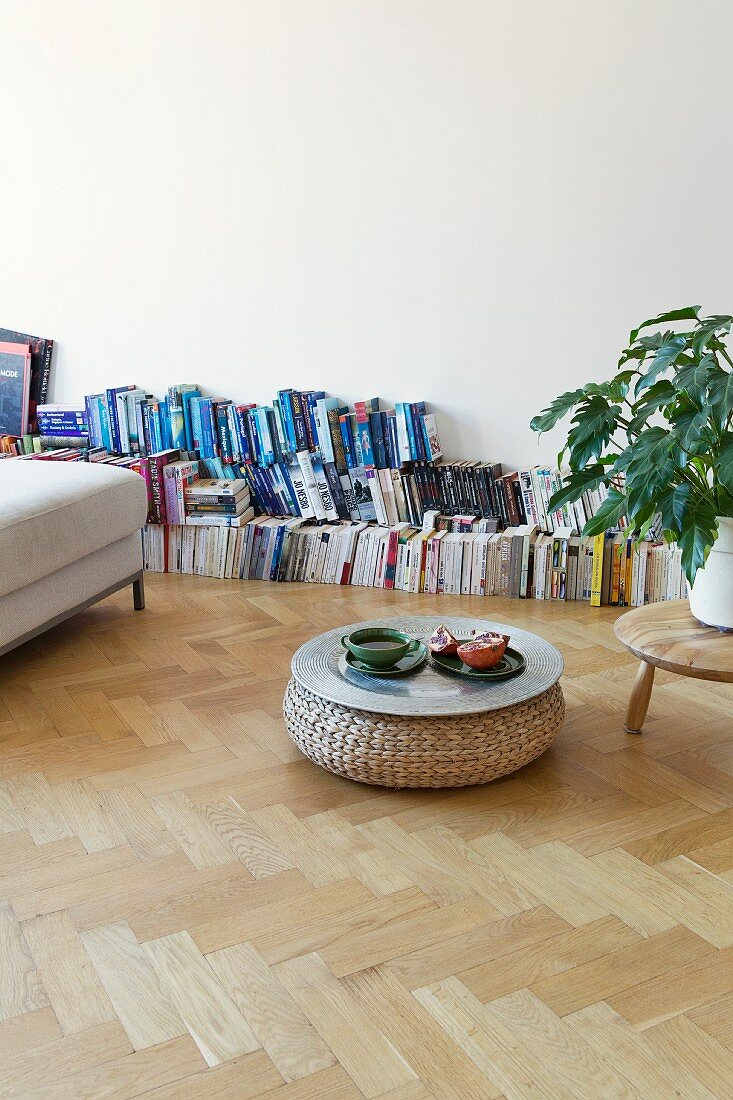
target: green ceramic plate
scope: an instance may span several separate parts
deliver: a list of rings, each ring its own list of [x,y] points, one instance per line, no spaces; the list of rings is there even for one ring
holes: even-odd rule
[[[472,679],[486,681],[498,681],[510,678],[522,672],[525,667],[525,660],[521,653],[508,646],[500,662],[493,669],[483,670],[474,669],[467,665],[456,655],[448,655],[431,653],[431,658],[439,667],[452,674]]]
[[[406,656],[391,667],[382,669],[373,667],[358,659],[348,650],[343,653],[339,659],[339,664],[343,663],[350,668],[373,677],[394,677],[408,674],[417,670],[425,661],[428,655],[428,649],[421,641],[416,651]]]

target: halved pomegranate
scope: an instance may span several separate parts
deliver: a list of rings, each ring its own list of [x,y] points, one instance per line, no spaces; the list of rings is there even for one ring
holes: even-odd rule
[[[474,640],[458,647],[457,654],[464,663],[470,667],[480,670],[487,670],[493,668],[501,661],[507,646],[508,636],[492,633],[485,633]]]
[[[459,644],[458,641],[448,628],[441,624],[434,631],[430,637],[428,644],[430,651],[437,654],[454,655],[457,653]]]

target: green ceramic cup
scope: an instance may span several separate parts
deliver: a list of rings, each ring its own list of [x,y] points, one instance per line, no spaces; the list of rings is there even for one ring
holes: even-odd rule
[[[393,666],[410,652],[415,652],[420,644],[418,640],[413,640],[406,634],[395,629],[376,627],[360,629],[342,637],[341,642],[342,646],[347,649],[359,660],[375,668],[388,668]]]

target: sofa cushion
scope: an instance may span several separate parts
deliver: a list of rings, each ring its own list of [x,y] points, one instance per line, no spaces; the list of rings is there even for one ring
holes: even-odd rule
[[[71,462],[4,460],[0,465],[0,596],[16,590],[136,531],[146,522],[147,496],[143,479],[135,472],[117,467],[83,462]]]

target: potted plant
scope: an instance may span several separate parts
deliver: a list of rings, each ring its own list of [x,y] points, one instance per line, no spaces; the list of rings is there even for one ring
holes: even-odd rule
[[[533,430],[541,434],[573,411],[571,427],[557,461],[562,468],[566,453],[569,470],[562,489],[549,502],[552,509],[580,499],[584,491],[606,485],[609,494],[594,517],[585,526],[583,534],[595,535],[627,519],[629,528],[644,539],[656,515],[660,514],[665,539],[680,546],[683,570],[691,586],[691,612],[705,624],[733,630],[733,362],[724,343],[733,323],[733,316],[700,317],[700,307],[694,306],[662,314],[633,329],[612,378],[564,393],[530,423]]]

